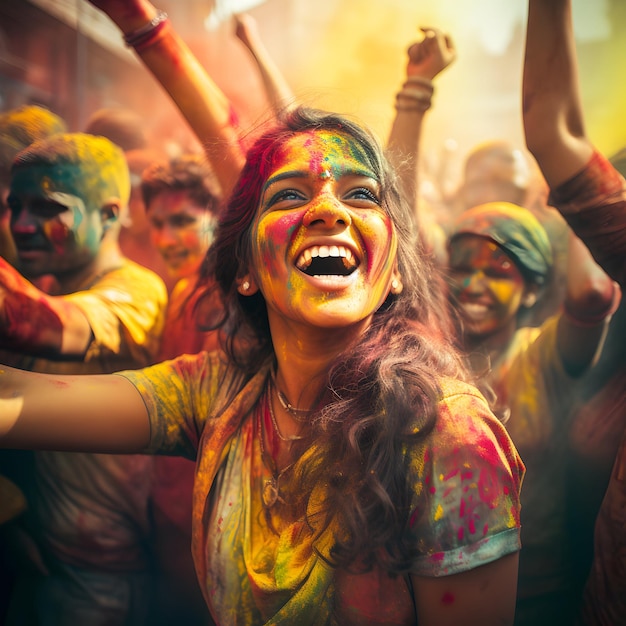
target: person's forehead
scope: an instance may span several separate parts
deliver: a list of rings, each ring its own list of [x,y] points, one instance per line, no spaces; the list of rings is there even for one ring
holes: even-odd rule
[[[463,233],[452,238],[449,248],[451,252],[463,253],[472,255],[487,254],[495,258],[503,256],[508,257],[502,247],[496,243],[493,239],[485,236],[469,233]]]
[[[210,209],[193,198],[191,190],[183,189],[166,189],[154,196],[146,208],[148,214],[174,215],[184,213],[210,213]]]
[[[35,164],[25,167],[21,167],[14,171],[11,183],[11,194],[25,198],[44,198],[58,202],[60,197],[68,198],[73,196],[80,199],[87,210],[93,209],[98,207],[101,191],[97,184],[90,184],[80,164],[64,163],[60,164]]]
[[[306,163],[321,170],[327,165],[348,164],[370,171],[363,148],[352,138],[338,131],[324,129],[320,130],[298,133],[286,141],[280,152],[278,166],[282,166],[286,160]]]
[[[65,191],[68,186],[79,188],[83,187],[87,170],[86,166],[76,163],[58,163],[52,164],[38,163],[18,167],[13,172],[12,179],[12,183],[20,183],[28,181],[35,183],[42,190],[61,190]]]
[[[506,183],[518,187],[524,187],[528,184],[529,174],[529,166],[521,151],[513,150],[509,152],[498,151],[487,154],[468,164],[465,174],[465,184],[472,184],[492,182]]]

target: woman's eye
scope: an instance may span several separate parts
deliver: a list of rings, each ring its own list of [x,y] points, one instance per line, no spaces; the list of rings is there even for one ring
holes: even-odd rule
[[[284,201],[296,201],[304,199],[303,193],[293,189],[285,189],[280,191],[279,191],[273,195],[268,203],[268,207]]]
[[[353,190],[348,194],[349,198],[367,200],[375,203],[380,205],[380,201],[377,195],[371,190],[365,187],[360,187]]]

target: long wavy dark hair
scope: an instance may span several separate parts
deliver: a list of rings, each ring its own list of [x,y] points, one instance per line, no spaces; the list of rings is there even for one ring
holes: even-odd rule
[[[271,130],[264,133],[249,150],[243,171],[219,223],[216,236],[203,265],[200,283],[215,280],[223,298],[224,315],[219,324],[224,331],[224,349],[229,358],[251,376],[274,355],[265,302],[261,294],[243,298],[237,291],[237,279],[246,274],[251,262],[252,223],[259,206],[262,187],[275,166],[274,161],[283,145],[297,133],[328,129],[346,136],[360,145],[381,188],[381,206],[391,217],[398,236],[397,262],[404,288],[399,295],[390,295],[373,317],[372,324],[345,353],[338,355],[324,382],[319,411],[314,418],[310,438],[296,442],[293,449],[296,456],[308,449],[307,462],[297,464],[295,477],[303,498],[308,498],[314,485],[325,485],[326,500],[321,514],[308,521],[315,532],[321,533],[336,519],[343,530],[331,553],[331,562],[337,566],[369,569],[376,564],[392,575],[408,572],[418,550],[404,539],[410,516],[409,470],[405,455],[406,447],[422,440],[434,426],[441,379],[445,376],[466,379],[466,371],[448,338],[453,331],[448,321],[447,304],[440,274],[419,239],[411,205],[401,195],[399,182],[375,138],[363,127],[344,116],[301,107],[286,113]]]

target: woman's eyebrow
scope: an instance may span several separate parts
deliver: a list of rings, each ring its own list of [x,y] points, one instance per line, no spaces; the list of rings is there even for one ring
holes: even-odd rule
[[[262,191],[262,196],[270,186],[280,181],[285,179],[298,178],[305,178],[308,176],[308,172],[306,172],[299,170],[295,170],[291,171],[286,171],[271,177],[267,180],[263,186]]]

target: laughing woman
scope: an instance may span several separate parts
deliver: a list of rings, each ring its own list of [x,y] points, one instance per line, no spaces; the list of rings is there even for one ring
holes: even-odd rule
[[[419,251],[409,207],[399,194],[396,180],[373,137],[345,117],[299,108],[289,114],[253,145],[204,265],[204,276],[215,277],[226,311],[222,324],[230,339],[221,352],[184,356],[146,369],[105,376],[58,377],[38,375],[3,367],[0,376],[0,441],[3,446],[169,454],[196,458],[192,549],[198,578],[214,620],[219,624],[341,624],[500,625],[513,623],[519,542],[519,493],[524,467],[504,429],[478,391],[468,381],[458,356],[446,340],[445,310],[431,263]]]

